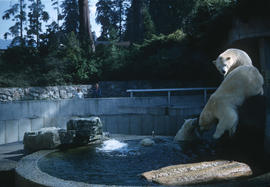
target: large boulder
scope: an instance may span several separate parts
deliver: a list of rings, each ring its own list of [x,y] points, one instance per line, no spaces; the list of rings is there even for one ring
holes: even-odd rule
[[[27,150],[34,151],[46,149],[54,149],[60,145],[61,143],[60,139],[59,132],[60,129],[55,127],[51,127],[49,128],[43,128],[39,130],[35,131],[25,132],[23,140],[24,148]]]
[[[76,131],[74,130],[69,130],[69,131],[64,129],[60,129],[59,132],[59,133],[61,144],[66,145],[70,145],[74,143],[74,140],[76,136]]]
[[[92,117],[88,118],[74,118],[68,121],[67,126],[67,132],[71,131],[75,131],[75,136],[74,143],[79,144],[86,144],[92,141],[98,140],[102,138],[102,132],[103,134],[102,128],[103,126],[101,121],[99,117]]]
[[[238,162],[234,161],[207,161],[209,162],[204,162],[188,164],[183,164],[170,166],[162,168],[158,170],[155,170],[143,173],[142,176],[146,178],[149,181],[158,183],[164,185],[187,185],[212,182],[219,181],[235,179],[241,177],[246,177],[252,175],[252,171],[249,166],[243,163]]]

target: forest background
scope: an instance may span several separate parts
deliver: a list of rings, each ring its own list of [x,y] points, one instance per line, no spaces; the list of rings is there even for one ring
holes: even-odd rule
[[[88,0],[52,0],[52,5],[57,13],[57,20],[48,24],[49,14],[45,11],[42,0],[19,0],[1,15],[2,19],[14,21],[14,25],[5,33],[5,37],[12,37],[12,41],[8,49],[1,51],[0,62],[0,87],[50,86],[54,85],[89,84],[98,81],[118,80],[122,81],[131,80],[177,80],[190,85],[215,86],[220,80],[217,72],[211,62],[218,54],[224,50],[228,33],[232,26],[233,20],[237,18],[244,22],[253,17],[266,17],[270,15],[270,2],[266,0],[253,1],[249,0],[98,0],[96,5],[97,9],[96,21],[101,25],[101,33],[97,40],[91,31],[89,19],[90,14]]]

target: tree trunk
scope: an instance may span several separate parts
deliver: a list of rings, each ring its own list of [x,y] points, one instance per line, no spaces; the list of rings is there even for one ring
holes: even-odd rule
[[[120,10],[119,11],[119,37],[121,41],[122,39],[122,18],[123,10],[123,6],[122,2],[123,4],[122,0],[119,1],[119,5],[118,5]]]
[[[95,48],[92,34],[91,30],[90,19],[90,12],[88,4],[88,0],[79,0],[79,13],[80,29],[80,33],[82,41],[84,41],[84,39],[89,40],[91,43],[93,53],[95,50]]]
[[[36,35],[37,45],[39,48],[39,17],[38,13],[39,15],[38,10],[39,4],[39,0],[36,0],[36,7],[37,5],[35,12],[36,10],[36,16],[35,14],[36,18]]]
[[[22,43],[23,37],[23,2],[24,1],[20,0],[20,37]]]

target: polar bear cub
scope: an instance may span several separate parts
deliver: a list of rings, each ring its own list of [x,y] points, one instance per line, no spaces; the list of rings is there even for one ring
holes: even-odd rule
[[[229,49],[219,55],[217,59],[213,61],[213,62],[217,69],[221,74],[225,76],[231,72],[233,70],[238,67],[242,65],[253,66],[252,63],[252,61],[248,54],[242,50],[233,48]]]
[[[242,105],[246,98],[260,94],[263,95],[263,85],[264,81],[262,76],[257,69],[253,66],[251,60],[244,52],[242,57],[236,57],[240,51],[236,50],[237,55],[229,55],[227,61],[224,57],[228,55],[221,55],[224,54],[230,54],[225,52],[220,55],[221,58],[216,61],[216,65],[218,70],[224,70],[224,73],[222,72],[225,76],[224,80],[214,93],[212,94],[200,115],[199,120],[199,125],[201,130],[206,130],[217,124],[216,130],[212,138],[218,139],[223,135],[225,131],[229,131],[230,135],[234,134],[236,130],[238,122],[238,115],[237,108]],[[223,69],[218,65],[222,63],[224,64]],[[238,62],[234,62],[233,59],[237,61]]]
[[[192,118],[194,119],[185,119],[184,123],[179,130],[175,136],[174,139],[175,142],[183,141],[187,141],[194,140],[196,137],[195,132],[194,132],[197,126],[196,127],[197,122],[197,118]]]

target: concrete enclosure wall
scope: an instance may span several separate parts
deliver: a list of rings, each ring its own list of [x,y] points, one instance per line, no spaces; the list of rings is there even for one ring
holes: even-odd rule
[[[167,97],[150,97],[118,98],[101,98],[95,99],[91,98],[81,99],[45,100],[19,101],[4,103],[0,103],[0,144],[10,143],[23,140],[24,131],[37,130],[41,128],[54,126],[64,128],[66,128],[66,122],[71,118],[77,116],[85,117],[90,116],[99,116],[104,124],[103,130],[112,133],[144,135],[150,135],[154,129],[156,135],[175,135],[184,119],[199,114],[203,104],[203,95],[196,95],[192,96],[175,96],[171,98],[172,105],[168,107],[167,102]]]

